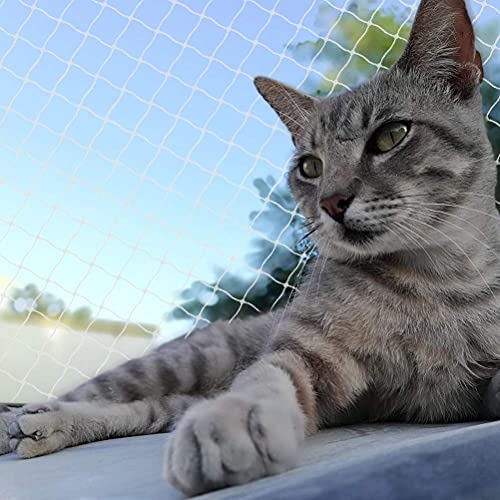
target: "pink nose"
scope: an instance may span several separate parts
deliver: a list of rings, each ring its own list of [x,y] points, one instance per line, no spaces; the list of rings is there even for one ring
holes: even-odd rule
[[[329,197],[324,199],[320,202],[320,207],[324,210],[337,222],[342,223],[344,218],[345,213],[354,198],[354,195],[349,196],[338,194]]]

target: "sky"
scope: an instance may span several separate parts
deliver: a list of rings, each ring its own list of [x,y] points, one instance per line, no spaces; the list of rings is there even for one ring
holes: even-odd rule
[[[63,299],[71,309],[88,304],[98,317],[158,323],[175,302],[177,293],[196,279],[211,280],[214,266],[244,268],[243,256],[254,233],[248,230],[248,213],[261,206],[251,181],[268,174],[282,178],[291,147],[289,139],[271,111],[259,100],[250,80],[253,75],[266,74],[298,83],[306,71],[290,59],[280,57],[288,40],[300,41],[300,32],[295,25],[311,5],[309,23],[314,23],[314,2],[287,3],[261,0],[254,2],[228,1],[110,1],[105,4],[91,0],[68,0],[23,1],[6,0],[0,4],[0,174],[0,276],[13,287],[32,282]],[[269,14],[275,4],[281,16]]]
[[[277,180],[283,177],[292,148],[288,135],[252,86],[252,77],[263,74],[300,87],[309,74],[322,68],[294,60],[288,46],[315,38],[319,0],[183,0],[177,1],[139,0],[4,0],[0,2],[0,281],[5,288],[33,283],[63,299],[70,309],[88,305],[98,317],[158,323],[169,329],[162,319],[178,300],[178,293],[196,279],[213,280],[215,266],[247,272],[244,256],[255,233],[249,225],[248,213],[263,206],[251,181],[270,174]],[[485,15],[495,15],[500,7],[499,0],[489,0]],[[341,7],[345,2],[336,0],[329,3]]]

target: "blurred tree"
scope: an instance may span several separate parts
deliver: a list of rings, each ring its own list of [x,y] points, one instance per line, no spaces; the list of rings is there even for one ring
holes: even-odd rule
[[[53,294],[45,292],[41,292],[35,284],[29,284],[22,288],[17,288],[12,291],[10,304],[11,312],[14,314],[24,318],[34,311],[35,311],[48,318],[56,318],[62,314],[65,308],[64,302],[60,299],[56,298]]]
[[[301,42],[290,49],[294,57],[307,66],[312,65],[317,71],[310,73],[305,89],[312,94],[323,95],[352,88],[374,75],[380,68],[389,67],[396,62],[404,47],[410,31],[409,16],[411,11],[402,4],[394,2],[379,10],[373,0],[352,1],[345,11],[335,7],[333,2],[329,1],[319,5],[316,21],[319,39]],[[254,240],[247,261],[254,268],[264,270],[267,274],[244,277],[240,274],[217,270],[217,279],[207,285],[197,281],[181,293],[181,305],[167,317],[171,319],[191,319],[198,316],[207,321],[231,318],[238,311],[242,297],[262,311],[268,310],[281,295],[280,303],[284,304],[290,293],[290,288],[286,289],[267,275],[282,283],[296,284],[300,273],[299,257],[280,246],[275,247],[273,242],[283,230],[280,240],[292,249],[304,231],[299,217],[290,218],[289,214],[273,204],[267,204],[262,213],[252,224],[265,235]],[[487,120],[488,133],[497,157],[500,153],[500,112],[498,90],[486,81],[482,86],[483,107]],[[277,204],[291,212],[295,205],[287,189],[282,185],[271,191],[274,179],[256,179],[255,185],[262,198],[268,196]],[[476,34],[494,45],[499,27],[491,23],[476,25]],[[500,72],[498,56],[496,61],[490,56],[485,67],[485,74],[487,79],[498,84]],[[246,304],[238,313],[239,318],[258,312]],[[256,214],[250,214],[251,222]],[[484,61],[489,54],[483,53]]]
[[[77,309],[71,313],[71,322],[73,326],[82,328],[86,328],[92,322],[93,318],[92,310],[88,307],[83,306]]]
[[[92,320],[93,315],[91,309],[87,307],[82,307],[72,311],[68,310],[63,300],[48,292],[43,292],[34,284],[30,283],[22,288],[14,288],[9,295],[9,311],[2,312],[2,319],[14,321],[43,322],[49,320],[59,321],[74,328],[83,329],[87,327]]]
[[[298,255],[306,249],[297,243],[304,234],[302,218],[294,212],[295,203],[287,188],[282,184],[276,187],[276,182],[271,176],[264,179],[255,179],[254,184],[261,198],[269,200],[260,212],[252,212],[249,216],[252,226],[263,235],[252,240],[250,252],[247,256],[247,263],[256,271],[245,273],[237,273],[216,269],[216,279],[208,285],[197,281],[181,293],[181,306],[173,310],[166,318],[171,319],[191,319],[196,316],[201,318],[200,327],[205,322],[210,322],[220,319],[230,319],[237,313],[240,318],[270,309],[274,302],[284,303],[288,298],[293,286],[296,286],[303,266],[307,259],[301,259]]]
[[[118,335],[132,335],[149,336],[154,335],[158,328],[155,324],[118,321],[102,318],[96,318],[89,307],[83,306],[71,311],[62,300],[47,292],[43,292],[34,284],[30,283],[22,288],[15,288],[8,294],[9,302],[9,308],[0,310],[0,320],[18,323],[25,323],[46,326],[53,326],[57,323],[65,325],[75,330],[81,330]]]

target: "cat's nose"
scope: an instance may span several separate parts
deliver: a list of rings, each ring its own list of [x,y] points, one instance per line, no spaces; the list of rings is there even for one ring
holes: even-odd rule
[[[329,197],[324,199],[320,202],[320,207],[332,217],[336,222],[343,223],[345,213],[352,202],[354,198],[354,195],[335,194],[335,195]]]

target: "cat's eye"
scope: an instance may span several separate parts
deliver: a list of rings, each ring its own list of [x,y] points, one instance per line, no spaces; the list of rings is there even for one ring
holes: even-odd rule
[[[312,155],[308,155],[301,158],[299,165],[299,169],[302,176],[306,178],[312,179],[317,178],[321,176],[323,172],[323,166],[322,161],[318,158]]]
[[[384,153],[390,151],[403,141],[409,131],[409,127],[407,123],[399,122],[391,122],[384,125],[377,130],[372,137],[371,142],[373,150],[377,153]]]

